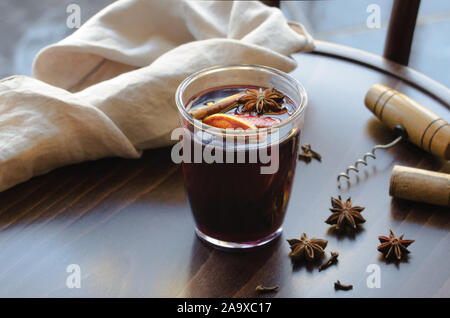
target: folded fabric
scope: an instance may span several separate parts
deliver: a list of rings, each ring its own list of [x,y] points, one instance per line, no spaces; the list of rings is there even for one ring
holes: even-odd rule
[[[262,64],[288,72],[296,67],[295,61],[288,56],[295,52],[313,50],[313,40],[300,24],[296,24],[295,30],[289,25],[279,9],[267,7],[258,1],[185,1],[121,0],[112,4],[98,13],[73,34],[60,42],[45,48],[37,55],[33,67],[34,78],[23,76],[11,76],[0,81],[0,191],[38,175],[64,165],[111,156],[137,158],[144,149],[171,145],[170,132],[179,125],[174,96],[177,86],[188,75],[203,68],[221,64]]]

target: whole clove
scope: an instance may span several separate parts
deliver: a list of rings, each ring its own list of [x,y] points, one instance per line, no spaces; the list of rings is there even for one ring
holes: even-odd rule
[[[298,159],[308,163],[312,160],[312,154],[310,153],[299,153],[298,155]]]
[[[279,288],[279,286],[278,285],[270,287],[266,287],[262,285],[258,285],[255,290],[260,293],[267,293],[276,292]]]
[[[338,279],[334,284],[335,291],[336,290],[341,290],[346,291],[351,290],[353,289],[353,285],[346,285],[342,284]]]
[[[319,272],[326,269],[332,265],[336,264],[338,262],[338,258],[339,254],[338,252],[331,252],[331,257],[323,264],[318,267]]]
[[[303,151],[303,153],[300,153],[298,156],[299,160],[300,160],[304,161],[308,163],[312,160],[310,159],[315,159],[321,162],[322,156],[317,152],[312,149],[310,144],[304,144],[300,147]]]

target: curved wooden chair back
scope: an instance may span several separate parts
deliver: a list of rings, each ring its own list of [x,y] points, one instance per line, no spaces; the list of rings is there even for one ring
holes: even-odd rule
[[[405,65],[408,65],[415,26],[420,4],[420,0],[394,0],[385,43],[384,53],[384,57],[395,62]]]
[[[420,0],[394,0],[388,27],[384,50],[384,57],[390,60],[404,65],[408,65],[414,31],[418,12],[420,4]],[[280,7],[280,0],[262,0],[266,5]]]

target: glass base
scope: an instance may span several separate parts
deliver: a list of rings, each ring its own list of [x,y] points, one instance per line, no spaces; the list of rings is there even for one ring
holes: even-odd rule
[[[259,247],[268,243],[279,237],[282,232],[282,226],[278,230],[267,236],[261,239],[256,241],[246,242],[229,242],[216,239],[207,235],[202,232],[197,228],[195,228],[195,231],[200,240],[215,248],[223,250],[236,250],[249,249]]]

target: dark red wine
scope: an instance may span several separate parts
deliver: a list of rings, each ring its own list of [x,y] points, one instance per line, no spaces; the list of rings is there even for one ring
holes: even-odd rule
[[[277,231],[282,226],[291,190],[295,169],[300,133],[298,131],[281,141],[278,147],[279,155],[279,168],[274,174],[261,174],[261,167],[269,165],[260,162],[254,163],[249,163],[249,150],[239,150],[245,152],[245,163],[189,163],[183,162],[183,171],[188,200],[192,210],[197,227],[205,235],[223,241],[241,243],[261,240]],[[229,96],[246,89],[242,87],[227,87],[202,93],[186,106],[191,109],[197,106]],[[283,114],[269,116],[280,122],[289,118],[290,114],[295,110],[295,106],[288,100],[283,105],[289,110]],[[234,109],[228,112],[234,114],[240,114],[239,109]],[[268,147],[267,154],[271,154],[272,148]],[[197,141],[191,140],[192,148]],[[248,116],[259,116],[254,114],[244,114]],[[201,145],[203,150],[206,145]],[[270,115],[259,115],[265,117]]]

